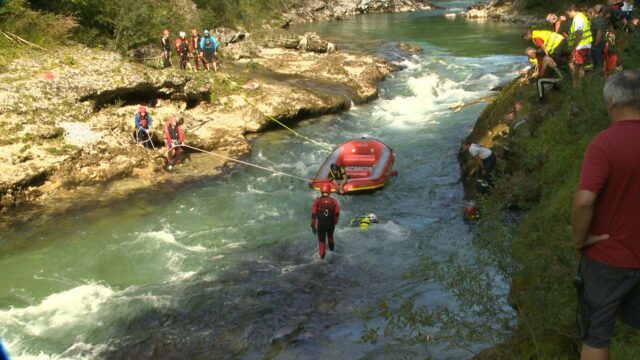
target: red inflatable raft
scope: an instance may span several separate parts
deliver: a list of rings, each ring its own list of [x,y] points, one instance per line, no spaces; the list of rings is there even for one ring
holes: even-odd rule
[[[364,139],[351,140],[344,143],[334,149],[321,166],[316,174],[310,181],[311,186],[318,190],[322,184],[326,183],[332,186],[332,191],[336,191],[335,187],[328,178],[330,167],[332,163],[345,167],[348,179],[343,188],[345,193],[352,193],[366,191],[370,191],[381,188],[385,185],[387,180],[392,174],[392,169],[395,158],[393,151],[389,146],[375,139]]]

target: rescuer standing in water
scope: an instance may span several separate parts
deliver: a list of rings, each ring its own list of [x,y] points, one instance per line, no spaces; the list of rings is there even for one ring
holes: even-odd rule
[[[338,201],[330,196],[331,190],[331,186],[328,184],[324,184],[320,187],[321,197],[314,199],[312,207],[312,216],[311,221],[312,233],[317,234],[318,242],[318,249],[320,258],[324,260],[325,254],[325,247],[328,238],[329,251],[334,251],[334,247],[335,245],[333,236],[334,230],[339,218],[339,205]]]

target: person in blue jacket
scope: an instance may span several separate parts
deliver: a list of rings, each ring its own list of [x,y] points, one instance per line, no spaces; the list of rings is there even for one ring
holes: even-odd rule
[[[218,72],[217,71],[217,66],[216,64],[217,60],[215,55],[217,50],[218,44],[214,36],[210,34],[209,30],[204,30],[202,39],[200,41],[200,47],[204,53],[204,57],[206,61],[207,65],[209,64],[213,65],[214,71]],[[209,70],[209,68],[206,69]]]
[[[148,149],[153,149],[154,147],[152,143],[151,136],[151,131],[152,121],[150,116],[145,106],[140,105],[134,117],[134,121],[136,134],[136,138],[138,142]]]

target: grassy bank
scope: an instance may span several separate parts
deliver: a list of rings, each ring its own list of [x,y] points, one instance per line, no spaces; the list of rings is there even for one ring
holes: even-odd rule
[[[584,151],[595,135],[610,124],[602,97],[603,79],[595,74],[586,78],[579,89],[566,88],[562,91],[550,93],[547,103],[538,104],[533,85],[515,86],[504,93],[500,100],[488,107],[479,121],[480,128],[491,119],[501,119],[505,106],[520,100],[524,104],[513,123],[520,123],[503,142],[509,150],[504,158],[502,170],[492,194],[481,201],[486,210],[480,243],[484,250],[496,254],[509,253],[508,265],[497,263],[511,283],[510,303],[518,312],[517,326],[510,339],[504,344],[492,350],[487,357],[516,358],[576,358],[580,344],[577,338],[575,322],[576,296],[572,282],[577,266],[578,254],[571,246],[570,203],[577,185]],[[612,357],[618,359],[637,359],[640,342],[640,334],[618,323],[612,347]],[[640,59],[639,33],[623,40],[624,48],[621,59],[622,66],[629,69],[638,67]],[[505,229],[503,225],[508,210],[520,212],[522,221]]]

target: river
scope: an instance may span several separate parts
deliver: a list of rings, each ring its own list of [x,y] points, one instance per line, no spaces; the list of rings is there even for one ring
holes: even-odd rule
[[[302,181],[245,167],[224,176],[184,186],[174,192],[151,191],[107,207],[86,209],[38,222],[39,226],[14,228],[0,236],[3,251],[0,255],[0,337],[14,359],[134,359],[235,358],[317,359],[396,358],[392,353],[437,358],[468,358],[491,343],[471,344],[471,351],[442,343],[407,346],[393,345],[384,337],[376,345],[360,342],[365,323],[356,311],[384,297],[412,298],[420,305],[431,307],[456,301],[438,281],[419,281],[403,276],[426,258],[435,263],[446,262],[452,252],[463,259],[471,259],[473,231],[459,216],[464,203],[456,154],[461,141],[485,105],[479,103],[455,113],[447,108],[450,104],[487,95],[492,88],[515,77],[524,62],[518,41],[519,27],[501,23],[444,19],[443,12],[459,11],[472,1],[438,2],[449,9],[430,12],[368,15],[334,23],[306,25],[295,30],[313,30],[343,48],[377,53],[405,67],[380,84],[381,99],[341,114],[302,122],[295,128],[305,135],[331,145],[362,136],[377,138],[395,148],[398,178],[374,194],[340,197],[341,221],[336,233],[337,251],[319,261],[314,238],[310,230],[310,205],[316,194]],[[311,177],[328,153],[284,131],[273,131],[256,137],[249,161],[303,177]],[[365,233],[348,226],[348,220],[359,213],[375,213],[381,222]],[[410,55],[395,47],[398,41],[422,46],[424,54]],[[496,290],[506,294],[507,284],[496,282]]]

